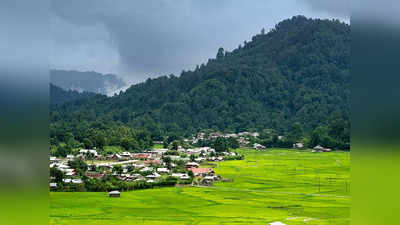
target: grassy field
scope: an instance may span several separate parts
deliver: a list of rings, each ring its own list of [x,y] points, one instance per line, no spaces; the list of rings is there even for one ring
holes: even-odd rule
[[[163,145],[161,144],[155,144],[153,147],[153,149],[163,149]]]
[[[108,198],[107,193],[50,193],[50,224],[81,225],[98,225],[117,224],[132,225],[143,224],[182,225],[196,224],[200,225],[215,224],[241,224],[267,224],[274,221],[280,221],[286,224],[333,225],[350,224],[350,156],[349,152],[313,153],[306,151],[282,150],[268,150],[264,152],[259,152],[252,150],[239,150],[246,155],[246,160],[238,161],[229,161],[218,163],[215,171],[224,178],[232,179],[232,182],[217,183],[212,187],[198,187],[166,188],[147,190],[142,190],[122,193],[121,198]]]

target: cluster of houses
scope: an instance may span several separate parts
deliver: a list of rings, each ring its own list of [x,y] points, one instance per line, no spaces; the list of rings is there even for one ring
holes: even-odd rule
[[[239,144],[243,146],[246,145],[250,144],[249,137],[253,137],[255,138],[259,137],[260,134],[257,132],[247,132],[231,133],[226,134],[219,132],[214,132],[209,134],[203,133],[205,132],[201,132],[193,136],[191,140],[187,140],[189,143],[189,141],[194,144],[198,143],[200,141],[208,140],[212,140],[218,138],[218,137],[229,138],[234,138],[238,140]]]
[[[50,168],[56,168],[63,172],[65,178],[62,180],[64,184],[83,184],[82,177],[79,176],[74,169],[70,167],[68,162],[77,159],[81,159],[86,161],[90,169],[84,173],[86,177],[96,179],[101,179],[106,175],[111,175],[122,181],[132,182],[139,181],[153,183],[169,176],[177,178],[182,181],[186,181],[201,185],[210,185],[213,181],[217,181],[221,178],[213,172],[213,168],[201,168],[200,163],[207,161],[223,161],[225,156],[237,156],[236,152],[226,152],[216,155],[214,149],[210,147],[191,148],[186,149],[179,146],[177,150],[178,155],[172,153],[167,149],[154,149],[148,152],[136,153],[125,152],[112,154],[104,156],[100,154],[95,150],[81,149],[77,155],[69,155],[65,158],[50,157]],[[57,184],[50,178],[50,188],[57,188]]]

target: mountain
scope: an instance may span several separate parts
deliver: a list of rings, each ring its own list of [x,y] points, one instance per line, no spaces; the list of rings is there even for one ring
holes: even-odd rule
[[[126,83],[115,75],[109,74],[104,75],[100,73],[94,72],[81,72],[77,71],[55,70],[50,70],[50,82],[55,85],[60,87],[66,90],[74,90],[80,92],[84,91],[89,92],[102,94],[106,95],[118,90],[126,86]]]
[[[57,105],[61,105],[68,102],[79,100],[87,99],[96,96],[96,94],[87,92],[82,92],[82,93],[75,91],[66,91],[63,89],[50,83],[50,105],[54,106]]]
[[[53,111],[52,123],[64,122],[72,127],[77,119],[96,124],[101,123],[105,126],[117,123],[125,124],[133,127],[144,128],[153,133],[165,133],[176,132],[182,134],[190,134],[202,129],[213,129],[223,131],[241,131],[251,129],[260,130],[269,128],[284,132],[288,131],[294,123],[299,122],[307,132],[328,123],[335,118],[347,123],[350,119],[350,25],[334,20],[309,19],[303,16],[297,16],[281,22],[268,32],[263,31],[230,53],[220,48],[215,59],[211,59],[205,64],[198,66],[192,71],[183,71],[179,77],[172,75],[155,78],[132,86],[123,93],[112,97],[98,96],[88,101],[70,103]]]

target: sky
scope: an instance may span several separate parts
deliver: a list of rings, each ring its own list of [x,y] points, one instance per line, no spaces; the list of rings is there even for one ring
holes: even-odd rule
[[[231,51],[260,31],[264,27],[267,31],[281,21],[296,15],[303,15],[313,18],[336,18],[346,22],[350,21],[348,1],[344,0],[252,0],[248,1],[230,0],[148,0],[144,1],[132,0],[52,0],[51,5],[50,27],[51,47],[50,67],[54,69],[60,69],[86,71],[96,71],[102,73],[112,73],[120,76],[130,83],[140,82],[150,77],[173,74],[180,75],[182,70],[191,70],[215,56],[219,47],[223,47],[226,51]]]

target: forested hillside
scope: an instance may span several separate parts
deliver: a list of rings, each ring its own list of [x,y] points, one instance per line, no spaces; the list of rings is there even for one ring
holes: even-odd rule
[[[96,94],[88,92],[84,92],[80,93],[76,91],[68,91],[64,90],[61,88],[50,83],[50,104],[53,108],[57,105],[61,105],[68,102],[79,100],[87,99],[96,96]]]
[[[333,121],[339,121],[343,131],[339,136],[347,141],[349,128],[350,90],[350,26],[335,20],[307,19],[301,15],[281,22],[268,32],[263,31],[253,37],[251,41],[246,42],[230,53],[220,48],[215,59],[210,59],[206,64],[202,64],[192,71],[183,71],[179,77],[173,75],[160,77],[132,86],[125,92],[113,97],[98,96],[90,100],[70,103],[51,111],[52,129],[66,129],[77,133],[77,126],[84,121],[91,126],[98,126],[105,127],[117,124],[122,124],[135,128],[142,128],[157,136],[170,133],[191,134],[201,129],[211,129],[234,132],[252,129],[261,130],[268,128],[283,133],[289,130],[295,122],[299,122],[305,131],[311,131],[321,126],[329,125]]]

